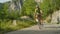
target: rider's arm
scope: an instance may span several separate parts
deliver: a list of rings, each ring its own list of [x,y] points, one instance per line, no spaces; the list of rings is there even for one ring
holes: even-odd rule
[[[40,11],[43,16],[43,13],[41,9]]]
[[[40,11],[42,13],[43,13],[41,9]]]
[[[34,16],[35,20],[37,18],[37,14],[36,13],[37,9],[35,9]]]

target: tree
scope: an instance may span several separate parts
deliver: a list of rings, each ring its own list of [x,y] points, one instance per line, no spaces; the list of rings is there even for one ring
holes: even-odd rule
[[[60,0],[43,0],[43,3],[41,3],[40,8],[43,10],[44,18],[53,13],[54,11],[59,10],[60,6],[60,2],[59,4]]]
[[[23,4],[22,13],[24,12],[23,16],[24,15],[26,15],[31,17],[32,16],[33,18],[33,14],[35,9],[35,4],[36,6],[35,0],[25,0]]]

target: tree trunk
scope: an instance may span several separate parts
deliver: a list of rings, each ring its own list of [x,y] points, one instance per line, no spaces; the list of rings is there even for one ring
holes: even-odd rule
[[[17,25],[16,20],[12,20],[13,24],[13,25]]]

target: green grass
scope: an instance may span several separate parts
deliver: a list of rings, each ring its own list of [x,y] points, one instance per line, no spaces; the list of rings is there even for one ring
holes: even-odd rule
[[[2,34],[12,31],[19,30],[23,28],[29,27],[36,24],[37,23],[33,21],[35,20],[17,20],[17,25],[13,25],[11,21],[12,20],[8,20],[8,22],[6,19],[5,21],[1,21],[0,25],[1,23],[0,28],[0,34]]]

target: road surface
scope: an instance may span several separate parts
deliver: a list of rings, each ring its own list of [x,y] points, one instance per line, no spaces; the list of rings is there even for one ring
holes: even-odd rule
[[[49,25],[43,25],[45,26],[41,29],[39,29],[38,25],[34,25],[34,26],[28,28],[24,28],[24,29],[12,32],[5,33],[8,34],[60,34],[60,25],[58,24],[59,25],[53,24],[54,25],[51,24]]]

